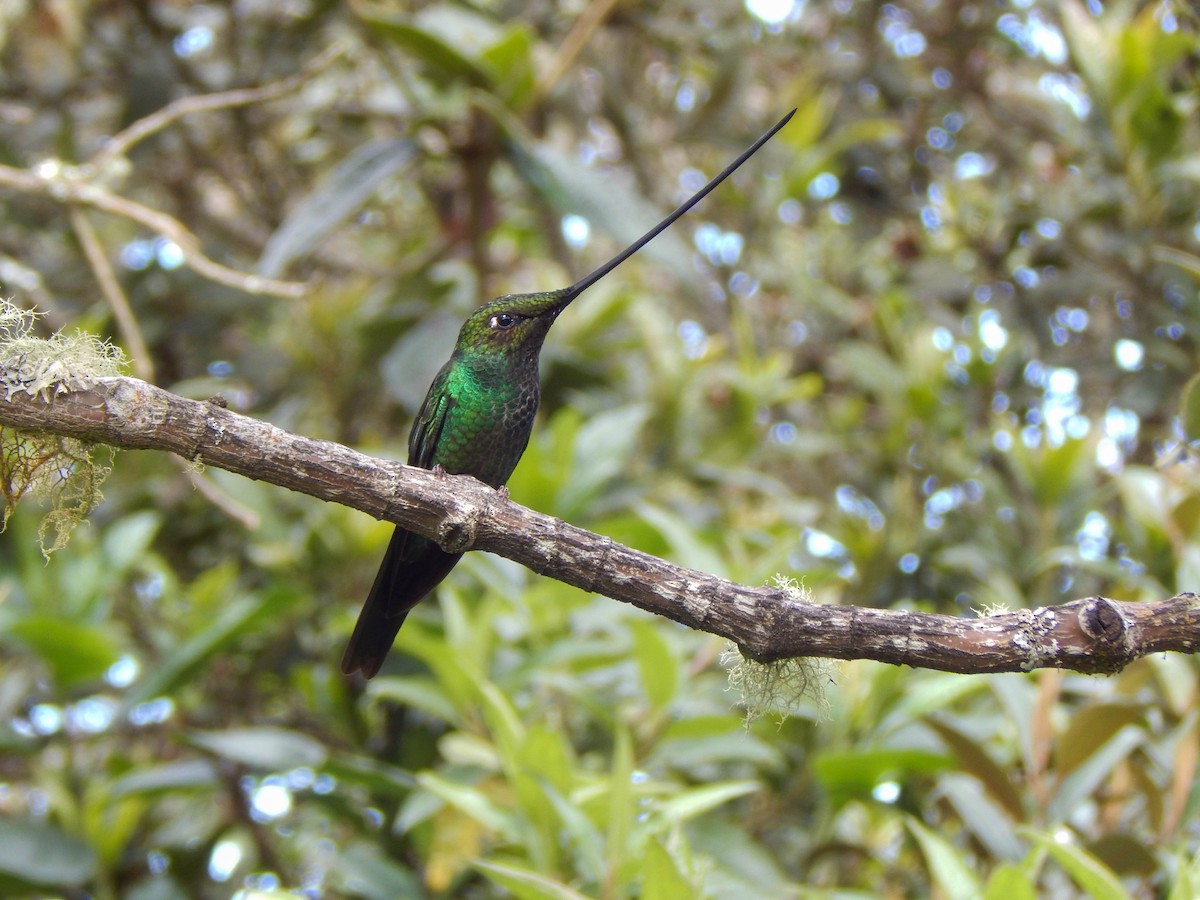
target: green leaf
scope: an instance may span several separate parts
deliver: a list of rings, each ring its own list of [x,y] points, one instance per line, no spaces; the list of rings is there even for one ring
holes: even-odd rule
[[[826,790],[837,803],[848,799],[867,797],[880,782],[889,779],[902,780],[913,774],[932,774],[950,766],[951,761],[948,756],[927,751],[900,748],[831,752],[818,755],[813,761],[813,772]]]
[[[1168,485],[1161,472],[1150,467],[1129,465],[1117,477],[1117,484],[1125,514],[1153,534],[1161,534],[1170,520],[1169,496]]]
[[[984,786],[969,774],[943,773],[938,780],[940,792],[954,809],[964,825],[995,859],[1019,859],[1025,852],[1024,845],[1017,835],[1016,826],[1021,820],[999,805],[985,790]]]
[[[1118,68],[1115,59],[1117,48],[1098,20],[1090,14],[1079,0],[1061,0],[1060,12],[1064,32],[1075,65],[1100,103],[1106,105],[1111,102],[1111,76]]]
[[[1188,589],[1200,583],[1200,545],[1193,543],[1188,543],[1181,548],[1178,554],[1178,562],[1175,573],[1175,583],[1181,590]]]
[[[503,864],[481,860],[475,860],[472,865],[494,883],[510,892],[522,900],[587,900],[586,896],[575,891],[568,886],[535,871],[512,864]]]
[[[1142,729],[1131,725],[1123,727],[1071,771],[1066,777],[1061,779],[1046,811],[1051,822],[1065,821],[1099,786],[1103,781],[1111,776],[1117,765],[1146,740],[1146,734]]]
[[[319,767],[324,764],[327,754],[326,748],[314,739],[298,732],[271,726],[230,728],[222,731],[192,731],[187,734],[189,743],[222,757],[260,770],[280,771],[298,767]]]
[[[537,84],[535,60],[535,35],[523,23],[511,21],[501,38],[480,53],[480,59],[493,74],[495,85],[494,91],[513,109],[522,109],[534,97]]]
[[[417,777],[417,785],[463,812],[487,829],[509,841],[520,842],[519,830],[512,814],[499,806],[483,793],[472,786],[449,780],[431,772],[422,772]]]
[[[1180,406],[1180,418],[1184,433],[1188,440],[1197,440],[1200,436],[1200,389],[1200,374],[1192,376],[1185,385],[1182,391]]]
[[[1193,900],[1200,895],[1200,853],[1190,859],[1182,851],[1176,856],[1175,877],[1166,900]]]
[[[366,787],[371,793],[402,797],[410,795],[416,784],[416,778],[408,771],[370,757],[340,752],[329,756],[322,768],[326,772],[340,781],[360,784]]]
[[[1068,874],[1091,900],[1131,900],[1131,896],[1122,885],[1118,876],[1094,856],[1073,842],[1064,842],[1056,839],[1055,835],[1031,829],[1021,829],[1023,833],[1043,847]]]
[[[96,855],[89,846],[45,822],[27,818],[0,820],[0,872],[32,884],[62,887],[81,886],[95,875]]]
[[[541,724],[530,728],[527,733],[520,751],[520,762],[523,768],[552,785],[560,793],[565,794],[570,790],[574,772],[574,759],[572,749],[564,734],[560,729]]]
[[[993,676],[987,679],[988,684],[1001,703],[1007,715],[1008,720],[1016,732],[1017,742],[1022,756],[1028,766],[1035,766],[1038,739],[1034,732],[1034,722],[1037,715],[1038,694],[1032,679],[1020,674],[1010,673]]]
[[[464,81],[472,86],[485,88],[491,83],[491,73],[472,56],[472,50],[477,54],[495,41],[497,28],[494,24],[464,9],[441,6],[430,7],[414,16],[410,12],[397,13],[383,6],[355,0],[350,7],[375,33],[402,48],[407,54],[421,62],[436,81]]]
[[[371,702],[388,702],[412,707],[455,727],[462,727],[462,717],[436,680],[420,676],[381,676],[374,679],[368,684],[366,695]]]
[[[780,136],[780,140],[797,150],[805,150],[817,144],[827,129],[837,104],[837,96],[833,90],[812,90],[812,85],[808,85],[809,89],[796,103],[796,111],[786,130]]]
[[[456,595],[445,582],[439,590],[439,599],[442,603],[446,639],[436,635],[411,620],[401,632],[397,647],[421,660],[429,667],[440,690],[457,711],[459,720],[474,711],[478,700],[478,679],[471,664],[464,664],[461,653],[449,652],[448,646],[454,634],[466,629],[458,612],[460,606],[455,599]]]
[[[973,866],[966,861],[961,852],[941,836],[936,834],[911,817],[906,817],[905,823],[919,844],[933,883],[948,900],[974,900],[982,895],[982,887],[976,877]]]
[[[984,747],[947,723],[930,717],[925,723],[936,732],[954,753],[962,769],[975,777],[1014,820],[1020,821],[1024,813],[1019,792],[1010,777],[1007,770],[995,763]]]
[[[908,377],[905,371],[894,358],[876,345],[863,341],[846,340],[833,349],[832,366],[865,392],[887,395],[903,393],[908,382]]]
[[[695,889],[691,882],[677,866],[672,856],[656,838],[647,842],[642,866],[643,870],[641,899],[646,900],[675,900],[686,897],[695,896]]]
[[[657,802],[654,807],[655,818],[661,820],[660,824],[678,825],[700,816],[732,800],[755,792],[761,789],[762,785],[755,781],[736,781],[707,785],[686,790]]]
[[[593,502],[610,482],[628,469],[637,447],[642,428],[650,413],[650,408],[642,403],[620,407],[596,414],[582,424],[575,436],[570,471],[559,497],[559,514],[568,519],[577,516]]]
[[[993,869],[988,879],[983,896],[983,900],[1037,900],[1038,896],[1036,881],[1023,867],[1011,864],[1003,864]]]
[[[451,766],[457,768],[495,772],[505,768],[507,776],[512,777],[516,774],[511,757],[505,757],[497,743],[492,740],[489,735],[478,734],[470,731],[454,731],[443,736],[439,742],[440,756]]]
[[[626,860],[630,827],[635,814],[633,785],[634,761],[632,737],[624,723],[618,722],[615,726],[615,743],[613,748],[609,790],[607,833],[608,869],[612,872],[622,872],[622,861]]]
[[[549,783],[528,770],[522,769],[507,774],[507,786],[515,796],[516,801],[514,805],[521,818],[525,858],[539,871],[559,871],[560,865],[562,826],[559,820],[556,807],[550,800],[548,792],[552,787]]]
[[[564,406],[556,411],[535,431],[523,457],[509,482],[509,488],[514,498],[521,497],[521,502],[538,509],[557,510],[571,475],[576,438],[584,423],[584,418],[580,412],[569,406]]]
[[[102,540],[103,546],[103,557],[106,563],[106,569],[113,574],[127,572],[146,555],[153,539],[162,524],[160,513],[147,511],[126,516],[106,526]]]
[[[782,773],[787,769],[782,748],[776,744],[747,733],[743,722],[739,722],[722,734],[681,738],[665,737],[658,741],[649,757],[657,765],[665,765],[676,771],[687,773],[698,773],[715,764],[751,766],[768,771]]]
[[[674,698],[678,689],[680,673],[679,664],[669,645],[660,632],[661,624],[657,621],[635,619],[630,622],[630,628],[633,638],[633,650],[640,674],[643,689],[652,705],[661,710],[666,708]]]
[[[1019,442],[1014,445],[1009,455],[1011,463],[1033,493],[1035,500],[1044,508],[1052,508],[1061,504],[1068,495],[1076,490],[1090,472],[1093,462],[1094,440],[1068,438],[1056,446],[1046,443],[1030,448]]]
[[[118,797],[131,794],[180,792],[199,787],[209,787],[217,783],[219,776],[212,763],[208,759],[194,758],[134,769],[124,774],[111,784],[111,793]]]
[[[971,695],[987,689],[987,681],[976,676],[947,673],[929,673],[913,672],[895,710],[895,715],[908,720],[922,718],[932,713],[944,710],[962,702]],[[946,562],[946,555],[939,556],[939,562]],[[949,549],[961,551],[967,548],[958,547]]]
[[[687,826],[686,833],[690,845],[701,860],[705,872],[709,871],[710,859],[722,870],[726,877],[740,887],[746,897],[787,897],[794,886],[783,867],[785,863],[743,825],[737,817],[707,816],[693,821]],[[723,896],[737,896],[737,892],[725,891]]]
[[[331,879],[341,890],[341,895],[362,896],[372,900],[423,900],[427,895],[411,869],[388,858],[378,846],[361,841],[355,841],[333,856],[333,864],[330,871]]]
[[[520,717],[509,699],[492,681],[482,681],[478,688],[482,702],[482,710],[494,740],[499,748],[505,765],[512,771],[519,767],[520,751],[525,739],[525,729]]]
[[[101,678],[120,656],[119,650],[105,628],[71,621],[47,615],[33,615],[21,619],[10,626],[9,632],[28,646],[50,666],[56,682],[66,689]]]
[[[547,783],[544,787],[546,797],[552,805],[565,832],[568,837],[567,844],[574,854],[576,868],[584,879],[596,883],[602,878],[604,867],[604,840],[599,830],[583,810],[564,795],[560,793]]]
[[[291,262],[305,255],[371,198],[384,182],[409,166],[418,156],[418,146],[405,139],[382,138],[367,142],[353,149],[322,183],[295,206],[266,242],[257,267],[259,274],[268,277],[280,277]]]
[[[1142,726],[1145,722],[1145,713],[1141,705],[1117,703],[1097,703],[1083,708],[1074,714],[1069,724],[1057,742],[1053,768],[1061,779],[1077,768],[1126,726]]]
[[[640,502],[635,505],[638,515],[657,530],[670,545],[672,560],[678,564],[728,578],[725,557],[714,547],[704,541],[697,533],[693,525],[681,516],[661,506],[647,502]]]
[[[169,695],[184,683],[192,679],[208,660],[249,631],[249,623],[263,610],[266,600],[260,595],[239,596],[231,600],[204,629],[192,635],[183,643],[169,651],[161,662],[148,671],[147,676],[135,684],[124,697],[125,710],[154,698]]]

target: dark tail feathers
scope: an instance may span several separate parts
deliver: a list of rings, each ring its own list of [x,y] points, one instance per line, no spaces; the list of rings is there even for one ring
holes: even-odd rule
[[[397,527],[393,536],[342,659],[341,671],[348,676],[359,670],[368,680],[378,673],[409,611],[441,582],[461,558],[461,554],[445,553],[434,542]]]

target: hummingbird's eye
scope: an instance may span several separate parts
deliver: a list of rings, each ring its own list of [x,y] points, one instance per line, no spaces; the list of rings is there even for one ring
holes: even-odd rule
[[[489,327],[496,330],[505,330],[510,328],[517,323],[518,317],[512,314],[504,312],[492,316],[489,320]]]

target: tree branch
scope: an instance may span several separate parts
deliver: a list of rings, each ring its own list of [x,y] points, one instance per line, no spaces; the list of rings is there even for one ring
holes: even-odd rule
[[[239,107],[276,99],[297,90],[344,55],[345,47],[335,44],[316,57],[300,71],[278,82],[260,87],[242,88],[204,95],[182,97],[138,120],[110,139],[89,162],[94,170],[103,172],[117,160],[126,156],[137,143],[192,114]]]
[[[136,144],[188,115],[267,101],[295,91],[342,56],[345,49],[336,44],[318,56],[308,67],[275,84],[182,98],[137,121],[111,139],[88,163],[73,166],[56,159],[46,159],[28,171],[0,164],[0,185],[27,194],[45,196],[68,205],[73,225],[98,275],[100,270],[95,261],[102,248],[78,208],[87,206],[134,222],[165,237],[180,249],[184,263],[197,273],[217,283],[252,294],[294,299],[305,296],[309,285],[240,272],[211,259],[202,251],[200,241],[185,225],[173,217],[129,199],[110,189],[106,181],[120,167],[116,166]],[[119,303],[113,306],[126,338],[137,337],[136,329],[130,330],[131,319],[122,319]],[[136,359],[149,360],[135,345],[130,348]]]
[[[806,604],[779,587],[741,585],[667,562],[509,501],[506,495],[466,476],[448,476],[371,457],[332,442],[310,439],[225,409],[221,403],[192,401],[133,378],[107,376],[86,390],[67,390],[48,399],[21,393],[0,400],[0,424],[75,437],[123,448],[165,451],[372,514],[433,538],[449,550],[486,549],[586,591],[593,591],[735,642],[746,657],[765,662],[796,657],[857,658],[964,673],[1013,672],[1049,667],[1108,674],[1147,654],[1171,650],[1192,653],[1200,644],[1200,597],[1188,592],[1157,602],[1129,603],[1094,596],[1057,606],[970,619],[895,610]]]
[[[280,280],[237,271],[213,260],[202,252],[198,238],[182,223],[171,216],[124,197],[91,180],[87,167],[68,166],[50,159],[32,170],[23,170],[0,164],[0,185],[26,194],[48,197],[64,203],[90,207],[134,222],[167,238],[180,249],[185,263],[197,273],[217,283],[255,295],[267,295],[290,299],[302,298],[309,289],[307,284]]]

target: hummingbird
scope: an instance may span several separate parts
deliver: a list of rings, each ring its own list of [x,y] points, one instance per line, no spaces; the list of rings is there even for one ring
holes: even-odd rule
[[[408,441],[408,465],[451,474],[468,474],[497,489],[502,488],[519,462],[529,440],[539,402],[539,354],[550,327],[572,301],[665,230],[749,159],[793,117],[794,108],[720,173],[631,245],[569,287],[547,292],[506,295],[490,301],[473,312],[462,325],[452,356],[435,376],[413,424]],[[368,679],[377,674],[409,611],[447,576],[463,554],[446,552],[434,540],[397,526],[341,661],[341,671],[348,676],[359,670]]]

